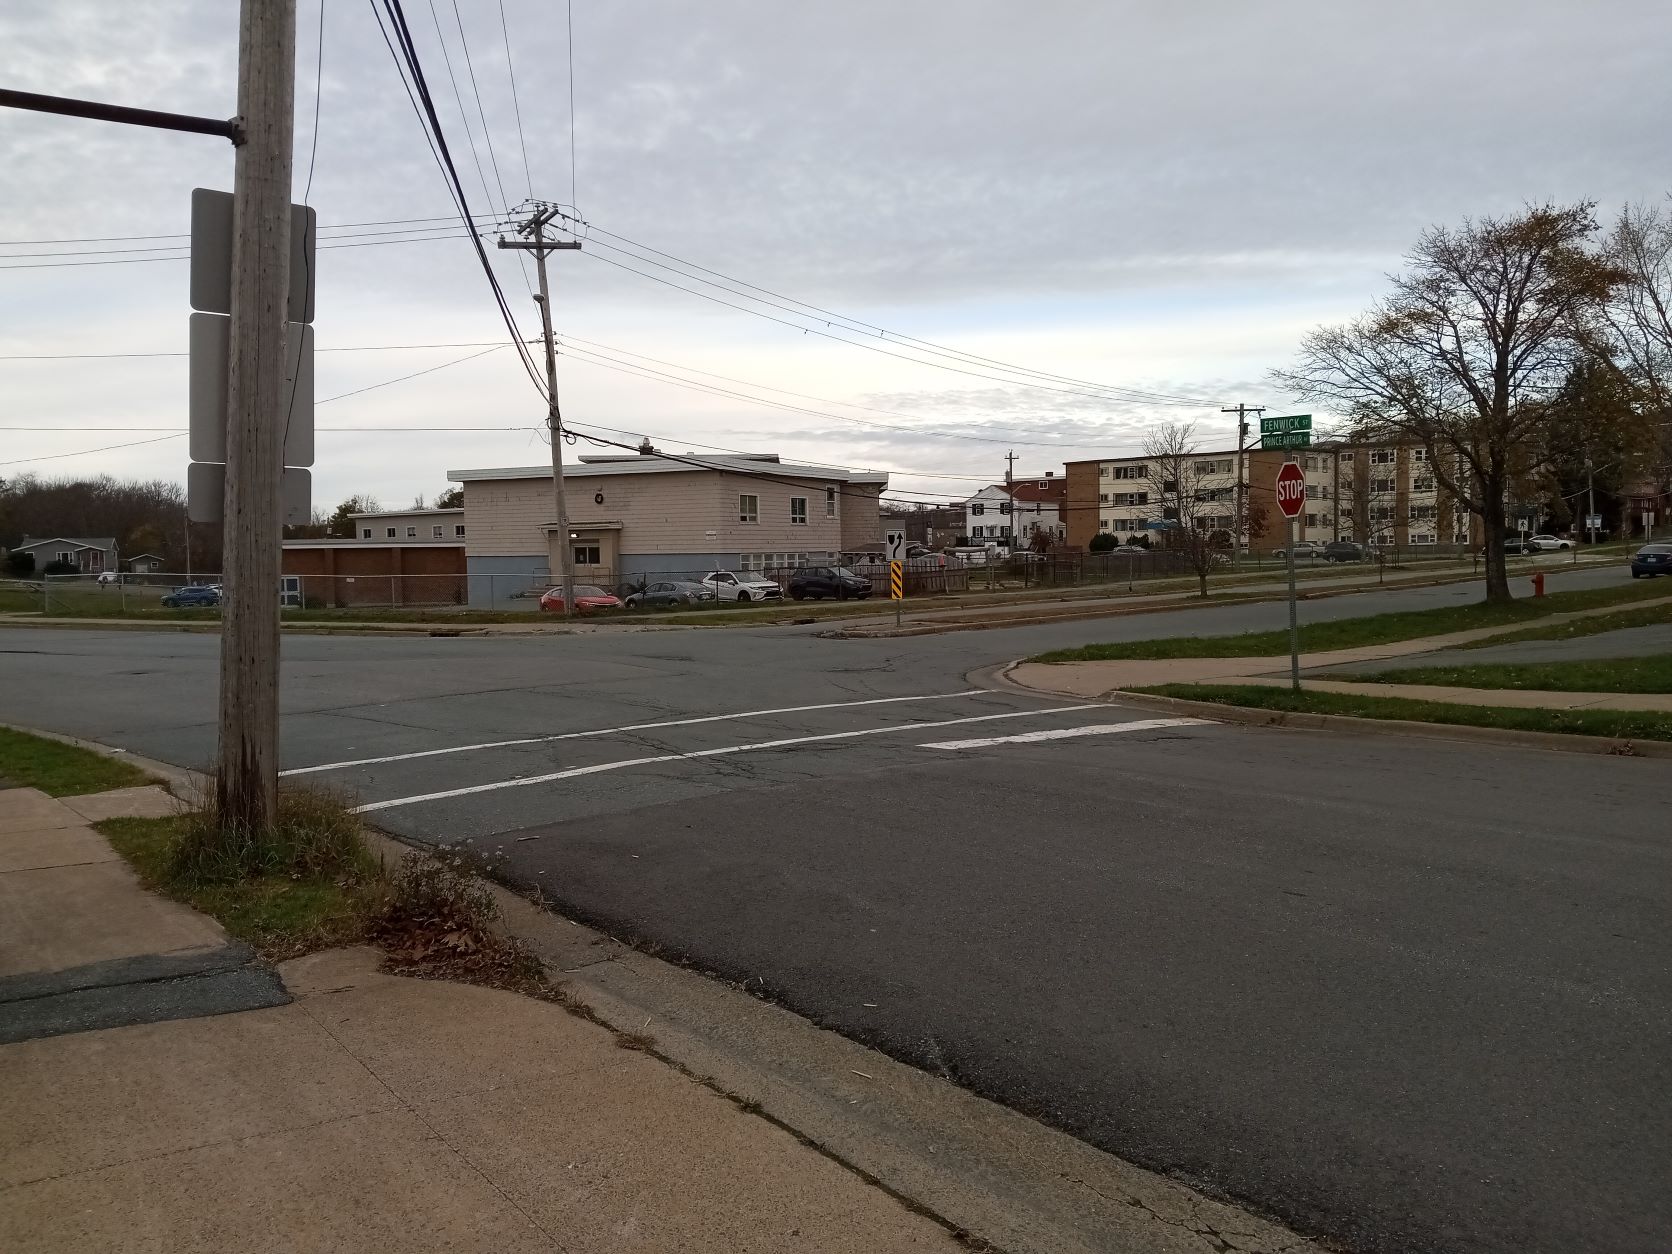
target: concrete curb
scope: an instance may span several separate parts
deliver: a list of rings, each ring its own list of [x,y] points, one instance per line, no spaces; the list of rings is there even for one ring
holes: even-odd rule
[[[1232,589],[1203,599],[1192,594],[1156,596],[1154,604],[1122,605],[1098,610],[1068,611],[1060,613],[936,623],[871,630],[861,627],[815,632],[818,637],[830,639],[865,639],[898,638],[965,631],[1122,617],[1183,609],[1229,605],[1245,606],[1287,601],[1286,592],[1242,596]],[[1389,584],[1375,583],[1299,592],[1297,599],[1303,601],[1321,600],[1381,590],[1426,588],[1470,582],[1480,577],[1476,574],[1460,574],[1441,578],[1397,580]]]
[[[163,780],[169,791],[178,797],[202,790],[207,784],[208,776],[106,745],[68,735],[10,723],[0,723],[0,727],[79,748],[126,762]]]
[[[1117,688],[1087,699],[1209,718],[1218,722],[1308,730],[1343,730],[1379,735],[1401,735],[1415,738],[1462,741],[1559,752],[1672,760],[1672,742],[1634,740],[1606,737],[1327,714],[1277,711],[1127,691]],[[999,667],[983,668],[966,676],[971,683],[1033,695],[1059,697],[1065,694],[1026,685],[1009,678],[1009,673],[1027,659],[1019,659]]]
[[[655,1056],[768,1121],[945,1228],[970,1249],[1013,1254],[1323,1254],[1325,1249],[1281,1226],[1181,1183],[1131,1164],[928,1073],[900,1062],[704,973],[643,953],[496,882],[486,881],[497,898],[505,932],[527,944],[562,981],[580,1011],[618,1034],[651,1034]],[[429,846],[372,829],[371,847],[387,861]]]

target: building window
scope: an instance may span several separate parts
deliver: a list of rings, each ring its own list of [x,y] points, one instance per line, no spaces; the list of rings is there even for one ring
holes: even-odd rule
[[[444,529],[442,525],[434,525],[432,528],[432,539],[439,540],[443,538],[444,533]]]
[[[466,533],[464,524],[455,525],[454,532],[456,538],[464,538]]]
[[[1435,543],[1435,536],[1431,534],[1413,534],[1408,537],[1411,544],[1431,544]]]
[[[1371,491],[1381,493],[1389,493],[1395,491],[1395,480],[1391,478],[1380,478],[1371,481]]]
[[[368,540],[372,538],[372,529],[369,527],[363,527],[361,530],[361,538]]]
[[[1377,449],[1371,451],[1370,460],[1371,464],[1393,464],[1396,460],[1396,449]]]
[[[1111,528],[1111,521],[1108,519],[1102,519],[1100,522],[1100,532],[1109,532]]]
[[[1110,493],[1105,492],[1100,494],[1100,503],[1110,503]]]
[[[1316,528],[1320,525],[1318,520],[1319,518],[1318,514],[1309,513],[1304,516],[1304,526],[1307,528]]]
[[[797,525],[805,525],[808,521],[808,508],[807,497],[790,497],[790,523]]]
[[[601,546],[596,544],[578,544],[573,546],[573,561],[576,566],[591,565],[595,566],[601,564]]]
[[[825,504],[826,508],[826,517],[833,518],[837,517],[837,493],[835,487],[827,487]]]
[[[1037,488],[1042,491],[1049,490],[1050,484],[1045,481],[1039,481],[1037,484]]]
[[[406,534],[407,538],[417,538],[417,526],[408,526],[406,529]]]
[[[386,538],[392,539],[397,538],[397,529],[394,527],[390,527],[386,529]]]
[[[1319,485],[1307,484],[1305,488],[1305,498],[1311,500],[1319,499],[1320,488]]]
[[[1351,463],[1354,459],[1354,454],[1351,450],[1340,453],[1339,459],[1341,463]]]
[[[1435,479],[1431,476],[1422,475],[1414,478],[1412,484],[1412,490],[1416,492],[1427,492],[1435,490]]]
[[[1411,454],[1412,460],[1417,463],[1422,463],[1426,461],[1426,449],[1414,449]]]
[[[971,507],[971,514],[974,516],[982,516],[984,513],[984,503],[976,500]]]
[[[740,494],[738,498],[738,512],[739,522],[751,524],[758,523],[759,513],[759,505],[758,496],[753,494]]]
[[[1117,479],[1147,479],[1149,475],[1147,465],[1140,464],[1131,466],[1118,466],[1114,468],[1113,477]]]
[[[1200,475],[1210,475],[1228,473],[1232,470],[1232,462],[1227,459],[1202,460],[1195,463],[1195,472]]]
[[[1409,508],[1408,515],[1411,520],[1427,520],[1435,517],[1436,507],[1432,505],[1416,505]]]

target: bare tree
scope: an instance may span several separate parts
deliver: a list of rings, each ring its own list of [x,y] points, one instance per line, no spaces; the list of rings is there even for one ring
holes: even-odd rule
[[[1407,259],[1408,271],[1393,278],[1393,291],[1354,324],[1321,328],[1305,338],[1296,367],[1274,373],[1274,382],[1294,394],[1342,408],[1368,442],[1408,441],[1424,449],[1435,474],[1450,495],[1482,519],[1486,540],[1487,601],[1510,601],[1503,547],[1509,490],[1515,479],[1537,472],[1556,393],[1583,352],[1584,331],[1620,284],[1620,272],[1587,249],[1596,227],[1591,203],[1564,207],[1536,206],[1513,218],[1467,221],[1459,228],[1435,227],[1424,233]]]
[[[1600,330],[1606,339],[1597,358],[1614,366],[1620,383],[1631,391],[1639,424],[1628,436],[1632,447],[1620,464],[1627,472],[1646,476],[1661,488],[1672,471],[1672,199],[1667,209],[1629,206],[1622,211],[1606,241],[1606,256],[1627,278],[1605,310]]]
[[[1213,458],[1200,456],[1194,424],[1168,423],[1152,429],[1143,442],[1146,470],[1151,489],[1151,509],[1159,509],[1167,549],[1181,554],[1186,565],[1198,578],[1200,596],[1207,597],[1209,574],[1228,559],[1236,506],[1234,458]]]

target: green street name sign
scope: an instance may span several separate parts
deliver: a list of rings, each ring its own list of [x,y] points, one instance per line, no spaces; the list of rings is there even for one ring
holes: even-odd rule
[[[1301,415],[1266,417],[1260,418],[1260,428],[1262,435],[1267,435],[1295,431],[1310,431],[1312,427],[1312,415]]]
[[[1301,430],[1262,435],[1261,446],[1262,450],[1296,447],[1309,447],[1311,443],[1311,431]]]

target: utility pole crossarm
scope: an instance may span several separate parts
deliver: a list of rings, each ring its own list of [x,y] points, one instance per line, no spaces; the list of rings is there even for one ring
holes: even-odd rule
[[[497,241],[497,248],[504,249],[534,251],[542,253],[558,249],[579,250],[584,245],[579,241],[513,241],[502,239]]]

